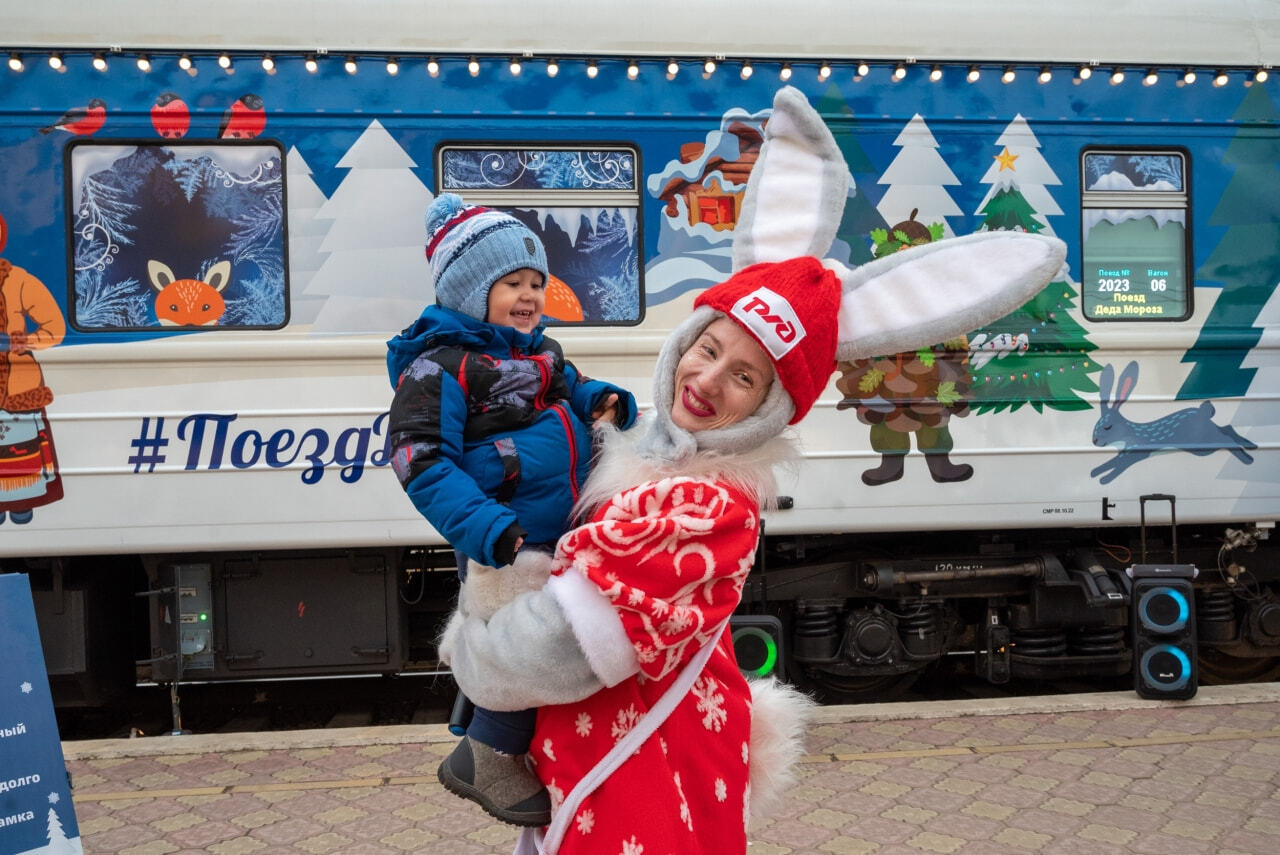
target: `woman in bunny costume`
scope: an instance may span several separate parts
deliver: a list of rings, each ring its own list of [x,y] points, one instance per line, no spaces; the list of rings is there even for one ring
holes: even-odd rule
[[[562,537],[548,566],[528,569],[537,587],[501,605],[485,599],[485,574],[473,572],[440,646],[464,692],[494,710],[540,707],[531,758],[552,796],[553,820],[545,835],[527,831],[516,851],[589,855],[620,853],[711,855],[745,852],[748,819],[778,795],[800,750],[804,697],[777,683],[743,679],[726,627],[754,561],[762,508],[775,499],[773,467],[794,455],[783,431],[810,411],[841,359],[912,349],[955,336],[1011,311],[1053,279],[1066,252],[1056,239],[1000,232],[944,241],[852,270],[819,257],[833,239],[850,183],[847,170],[829,131],[798,90],[779,91],[734,236],[734,275],[698,296],[693,313],[673,331],[657,357],[653,405],[642,437],[611,433],[579,503],[583,523]]]

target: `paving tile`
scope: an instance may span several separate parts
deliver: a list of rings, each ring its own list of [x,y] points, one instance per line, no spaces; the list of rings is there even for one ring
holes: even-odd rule
[[[876,721],[871,713],[845,721],[826,721],[807,735],[810,754],[798,770],[798,781],[773,817],[752,822],[750,855],[918,855],[925,852],[952,855],[1170,855],[1273,855],[1280,850],[1280,686],[1266,700],[1222,705],[1144,702],[1124,708],[999,715],[946,714]],[[399,855],[507,855],[518,831],[492,821],[476,807],[443,791],[434,770],[453,743],[437,725],[439,732],[415,741],[347,741],[326,731],[296,742],[282,733],[279,747],[207,750],[207,743],[155,736],[111,749],[137,751],[137,756],[68,757],[74,777],[77,818],[86,852],[134,855]]]
[[[911,847],[925,852],[944,853],[948,855],[962,848],[966,841],[962,838],[928,831],[924,831],[910,838],[906,843]]]
[[[961,794],[951,793],[935,788],[914,788],[909,790],[900,797],[899,801],[904,804],[930,810],[936,813],[950,813],[958,810],[969,802],[970,798]]]
[[[267,844],[252,838],[245,837],[213,844],[203,851],[217,855],[248,855],[267,848]],[[184,855],[189,850],[182,850],[177,855]]]
[[[1131,850],[1144,855],[1169,855],[1173,853],[1180,855],[1197,855],[1201,853],[1212,853],[1216,855],[1217,849],[1215,845],[1210,842],[1193,840],[1183,837],[1161,833],[1141,835],[1130,844]]]
[[[939,814],[935,811],[900,803],[880,813],[882,818],[914,825],[922,825]]]
[[[1127,848],[1123,846],[1104,843],[1093,840],[1087,840],[1080,837],[1071,837],[1054,841],[1053,850],[1054,855],[1123,855],[1127,852]]]
[[[126,847],[120,850],[121,855],[169,855],[177,851],[177,847],[165,840],[155,840],[140,844]]]
[[[1029,809],[1017,813],[1008,820],[1008,827],[1047,834],[1054,838],[1070,836],[1085,825],[1084,821],[1077,817],[1051,811],[1036,809]]]
[[[324,855],[335,852],[347,852],[354,841],[350,838],[334,832],[325,832],[301,840],[294,844],[296,848],[313,855]]]
[[[291,818],[251,827],[248,832],[250,836],[276,846],[288,844],[293,844],[314,834],[318,828],[311,820],[302,818]]]
[[[993,784],[983,791],[983,798],[1000,804],[1022,809],[1030,808],[1043,802],[1046,797],[1045,792],[1039,788],[1031,789],[1011,784]]]
[[[922,826],[927,830],[972,841],[990,840],[1003,826],[1002,821],[970,815],[948,813],[942,814]]]
[[[1052,836],[1031,831],[1009,827],[1005,827],[991,839],[1006,846],[1038,852],[1044,849],[1052,840]]]
[[[1138,837],[1139,832],[1132,829],[1102,823],[1090,822],[1077,832],[1075,836],[1081,839],[1101,844],[1113,844],[1124,847]]]
[[[838,836],[833,830],[812,825],[792,819],[778,822],[758,832],[758,839],[781,845],[787,845],[797,852],[818,851],[821,844]],[[858,834],[866,834],[862,823],[859,823]]]
[[[1244,829],[1274,836],[1280,841],[1280,820],[1264,817],[1252,816],[1247,819],[1244,824]]]
[[[1233,849],[1253,855],[1266,855],[1280,851],[1280,838],[1275,835],[1246,830],[1229,831],[1221,837],[1219,842],[1224,849]]]
[[[130,824],[145,824],[173,816],[183,812],[183,807],[168,799],[152,799],[145,802],[116,811],[117,818]]]
[[[1000,804],[983,799],[972,802],[960,811],[964,814],[976,817],[989,819],[998,821],[1002,823],[1017,813],[1017,809],[1011,806]]]
[[[162,835],[154,829],[150,829],[144,826],[133,826],[122,824],[93,835],[90,843],[85,841],[85,832],[81,832],[86,851],[92,851],[96,853],[111,853],[118,852],[122,849],[136,844],[140,841],[159,839]]]
[[[882,848],[878,843],[860,838],[841,836],[824,843],[818,848],[818,852],[836,855],[865,855],[878,851]],[[788,849],[787,852],[801,851]]]
[[[245,829],[230,822],[220,821],[206,821],[201,823],[166,833],[166,839],[183,848],[206,849],[214,844],[226,841],[233,841],[245,837]],[[94,851],[87,846],[85,851]]]

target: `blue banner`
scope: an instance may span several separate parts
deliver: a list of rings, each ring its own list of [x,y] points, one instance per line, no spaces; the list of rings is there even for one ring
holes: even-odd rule
[[[51,696],[28,577],[23,574],[0,574],[0,855],[47,855],[83,852]]]

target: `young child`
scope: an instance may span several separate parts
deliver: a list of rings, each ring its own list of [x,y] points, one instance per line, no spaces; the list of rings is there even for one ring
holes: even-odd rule
[[[591,422],[605,419],[625,429],[634,422],[637,407],[631,394],[617,386],[581,376],[541,325],[548,271],[544,248],[537,236],[514,217],[487,208],[465,205],[456,194],[440,194],[428,208],[426,253],[436,297],[415,323],[388,342],[388,370],[395,392],[388,419],[394,472],[416,508],[456,550],[460,575],[465,578],[467,559],[497,569],[513,563],[519,549],[551,548],[566,528],[580,486],[585,482],[593,454]],[[550,798],[525,763],[537,711],[501,712],[476,708],[464,739],[440,767],[439,778],[450,791],[476,802],[495,818],[518,825],[545,825],[549,820]]]

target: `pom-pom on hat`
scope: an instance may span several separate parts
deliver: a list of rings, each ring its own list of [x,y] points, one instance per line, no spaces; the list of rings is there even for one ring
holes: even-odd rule
[[[758,342],[773,362],[778,378],[794,405],[794,412],[789,423],[794,425],[805,416],[822,392],[835,369],[839,311],[842,291],[840,280],[815,257],[804,256],[779,262],[763,262],[743,269],[725,281],[705,291],[695,301],[695,306],[709,306],[731,318]]]
[[[497,279],[521,268],[537,270],[546,280],[548,271],[544,246],[535,234],[516,218],[493,209],[465,204],[458,194],[445,193],[436,197],[427,210],[425,218],[427,234],[426,255],[438,304],[482,321],[487,320],[489,289]]]

